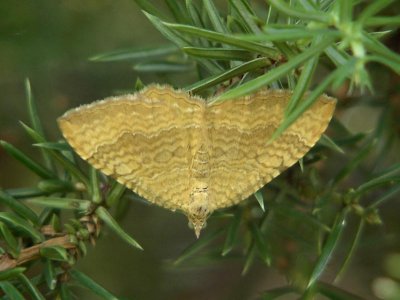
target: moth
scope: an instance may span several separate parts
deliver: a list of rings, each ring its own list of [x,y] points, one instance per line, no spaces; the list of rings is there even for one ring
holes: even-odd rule
[[[326,129],[335,109],[336,99],[323,95],[288,128],[277,138],[270,142],[271,137],[283,120],[284,112],[292,93],[286,90],[263,89],[253,94],[222,102],[208,101],[168,86],[151,85],[141,91],[134,94],[112,97],[70,110],[58,119],[58,124],[65,138],[80,157],[105,174],[113,178],[147,200],[172,211],[180,210],[188,217],[197,237],[210,214],[217,209],[231,206],[243,201],[301,158],[314,146]]]

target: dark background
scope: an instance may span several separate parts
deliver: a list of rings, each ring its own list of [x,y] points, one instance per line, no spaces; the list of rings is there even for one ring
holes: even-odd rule
[[[18,124],[19,119],[28,123],[23,79],[30,78],[39,113],[49,140],[58,140],[61,136],[56,124],[56,118],[69,108],[111,95],[122,90],[133,90],[137,75],[129,62],[109,63],[91,63],[88,58],[99,53],[118,49],[160,45],[167,43],[145,17],[132,0],[90,0],[38,1],[19,0],[15,1],[0,1],[0,137],[35,157],[40,157]],[[79,268],[112,292],[128,299],[249,299],[264,289],[283,285],[286,279],[278,272],[261,264],[255,265],[246,276],[240,276],[244,260],[229,258],[210,263],[196,265],[186,264],[176,267],[170,264],[195,238],[184,216],[140,202],[132,202],[120,224],[146,249],[143,253],[130,247],[106,229],[95,247],[89,247],[89,254],[78,262]],[[372,300],[371,287],[373,280],[382,274],[382,256],[377,248],[369,247],[367,253],[362,252],[354,259],[342,285],[357,294]],[[32,186],[37,182],[37,178],[0,150],[0,188],[11,188]],[[350,111],[342,116],[343,121],[357,130],[367,130],[374,126],[379,112],[366,106],[369,119],[357,121]],[[140,74],[140,78],[145,84],[166,81],[162,75]],[[196,81],[196,75],[190,73],[177,78],[174,85],[181,86]],[[98,299],[92,295],[81,295],[82,299]]]

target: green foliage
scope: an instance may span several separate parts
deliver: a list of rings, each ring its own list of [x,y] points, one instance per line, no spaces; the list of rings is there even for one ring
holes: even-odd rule
[[[370,66],[383,65],[395,73],[400,74],[400,56],[385,46],[381,40],[391,35],[400,24],[400,17],[379,15],[382,11],[389,10],[394,1],[379,0],[368,3],[342,0],[296,1],[268,0],[268,5],[255,8],[246,0],[230,0],[224,10],[218,9],[213,1],[166,1],[170,16],[147,1],[136,0],[148,19],[170,43],[159,47],[142,49],[120,50],[91,57],[90,61],[101,62],[125,61],[132,64],[136,71],[169,74],[196,73],[198,80],[182,89],[206,95],[217,94],[216,101],[224,101],[253,92],[262,87],[288,88],[294,91],[283,122],[275,134],[275,138],[292,124],[322,93],[330,91],[344,98],[337,90],[351,86],[346,92],[359,95],[359,90],[367,94],[374,88]],[[256,264],[282,271],[287,277],[287,286],[263,292],[261,299],[274,299],[294,294],[308,300],[320,294],[330,299],[360,299],[349,291],[344,291],[336,285],[345,272],[361,241],[364,227],[383,223],[379,209],[400,192],[400,163],[394,159],[385,160],[384,153],[389,152],[400,139],[395,130],[400,118],[389,99],[389,91],[383,91],[383,99],[369,101],[360,96],[360,101],[382,108],[381,118],[372,133],[352,133],[337,119],[333,120],[330,131],[301,162],[302,168],[293,167],[242,204],[214,214],[203,236],[184,250],[173,262],[174,269],[189,264],[206,264],[228,258],[242,260],[244,275]],[[0,235],[3,264],[0,270],[0,286],[4,299],[73,299],[72,285],[85,287],[104,299],[118,299],[103,287],[75,268],[75,262],[87,253],[86,244],[95,242],[105,225],[130,245],[142,250],[138,242],[126,233],[111,214],[111,209],[120,205],[127,189],[111,179],[100,176],[93,168],[80,165],[65,141],[47,141],[36,107],[30,84],[27,79],[26,89],[30,126],[20,123],[42,155],[43,161],[39,163],[6,141],[0,141],[5,151],[40,178],[36,187],[0,191],[0,203],[8,209],[0,214]],[[324,277],[332,257],[342,263],[330,273],[334,280]],[[391,280],[400,287],[399,275],[390,269]],[[359,224],[352,233],[346,225],[350,220]],[[284,246],[289,241],[297,247],[295,253]],[[40,267],[28,273],[36,259]],[[330,176],[320,176],[325,165]],[[339,102],[338,114],[347,108]],[[278,262],[284,260],[287,265],[284,269]],[[138,79],[136,89],[144,86]],[[71,219],[65,221],[66,212]],[[378,99],[379,95],[368,98]]]

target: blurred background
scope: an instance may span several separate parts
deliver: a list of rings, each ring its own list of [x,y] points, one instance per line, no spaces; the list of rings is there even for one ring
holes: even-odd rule
[[[6,140],[34,157],[40,158],[19,125],[18,121],[28,122],[24,84],[24,79],[29,77],[42,121],[49,140],[56,140],[61,138],[56,122],[57,117],[70,108],[120,92],[133,90],[138,74],[132,69],[132,65],[126,62],[110,63],[95,63],[88,60],[92,55],[123,48],[137,48],[167,44],[132,0],[35,0],[25,0],[13,1],[1,0],[0,8],[0,139]],[[175,266],[171,263],[195,238],[184,216],[136,201],[126,208],[121,224],[146,250],[142,252],[130,247],[106,229],[95,247],[89,247],[88,255],[78,261],[80,269],[114,293],[129,299],[252,299],[266,288],[277,287],[285,283],[285,277],[278,271],[261,264],[254,265],[247,275],[242,276],[243,260],[230,257],[209,263]],[[382,226],[368,227],[367,232],[379,242],[369,239],[367,244],[362,244],[341,285],[366,299],[374,299],[373,286],[376,279],[386,274],[385,264],[391,253],[399,252],[397,239],[400,231],[398,204],[383,212],[388,221]],[[0,188],[12,188],[35,185],[38,179],[0,149]],[[361,115],[359,107],[342,114],[342,121],[356,131],[368,131],[376,125],[380,112],[366,105]],[[385,70],[377,68],[374,72],[378,89],[387,89],[399,84],[399,79],[388,74]],[[191,72],[173,79],[174,86],[183,86],[196,81],[196,74]],[[145,84],[172,80],[161,75],[142,73],[139,77]],[[76,289],[80,299],[98,299],[81,289]],[[382,241],[383,234],[389,242]],[[394,37],[392,44],[397,43]],[[399,98],[393,100],[399,102]]]

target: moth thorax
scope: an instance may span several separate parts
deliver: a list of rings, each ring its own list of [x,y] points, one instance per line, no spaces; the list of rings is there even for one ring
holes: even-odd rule
[[[196,180],[191,184],[190,201],[188,207],[188,217],[190,222],[193,226],[197,237],[199,236],[201,230],[204,226],[207,219],[211,211],[210,210],[209,200],[208,185],[206,182]]]
[[[209,176],[209,164],[210,156],[206,146],[203,143],[199,149],[198,149],[193,157],[192,162],[191,169],[192,177],[195,178],[208,178]]]

